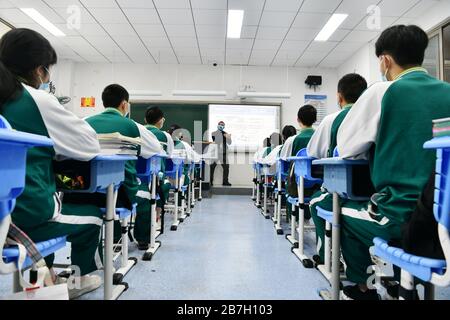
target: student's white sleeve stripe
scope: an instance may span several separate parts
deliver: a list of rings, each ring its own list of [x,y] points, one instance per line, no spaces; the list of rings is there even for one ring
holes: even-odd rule
[[[331,132],[332,126],[336,118],[340,112],[336,112],[324,118],[324,119],[321,123],[318,128],[313,135],[307,147],[308,155],[315,158],[319,159],[326,158],[328,154],[328,149],[330,144]]]
[[[167,141],[167,153],[169,157],[173,155],[172,154],[174,149],[174,142],[171,136],[171,135],[166,132],[163,133],[166,135]]]
[[[140,156],[146,159],[150,158],[155,155],[157,154],[161,154],[165,153],[159,141],[155,135],[142,125],[136,122],[135,123],[139,130],[140,136],[142,143]]]
[[[350,217],[354,219],[362,220],[370,222],[375,223],[382,226],[386,225],[390,221],[387,217],[383,217],[379,222],[375,220],[372,218],[367,210],[358,210],[350,208],[344,207],[343,206],[341,210],[343,215]]]
[[[54,148],[57,159],[62,159],[67,158],[84,161],[90,160],[98,155],[100,151],[100,147],[96,133],[89,124],[64,108],[58,101],[56,97],[41,90],[37,90],[26,85],[25,88],[33,98],[38,108],[50,137],[54,143]]]
[[[337,138],[339,155],[343,158],[352,159],[367,159],[369,151],[373,143],[375,143],[378,131],[381,114],[382,102],[384,95],[393,82],[379,82],[368,88],[353,106],[347,115],[339,129]]]
[[[324,193],[322,194],[318,197],[311,199],[310,203],[309,204],[310,207],[323,200],[328,196],[331,194],[329,193]]]
[[[59,214],[50,221],[64,224],[81,225],[86,225],[91,224],[101,226],[103,225],[103,220],[100,218],[92,216],[83,216],[69,215]]]

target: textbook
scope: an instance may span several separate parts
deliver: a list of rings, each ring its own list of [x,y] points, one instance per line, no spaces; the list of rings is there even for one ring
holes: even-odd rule
[[[139,138],[133,138],[124,136],[117,132],[113,133],[107,134],[98,134],[97,136],[100,143],[101,150],[101,154],[106,155],[137,155],[140,147],[142,144],[142,140]]]
[[[445,118],[443,119],[438,119],[433,121],[433,137],[437,137],[450,136],[450,118]]]

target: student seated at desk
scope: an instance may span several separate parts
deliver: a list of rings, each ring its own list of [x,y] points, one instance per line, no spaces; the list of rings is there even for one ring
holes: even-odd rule
[[[81,272],[80,289],[69,289],[69,297],[74,298],[98,288],[102,282],[100,276],[88,275],[102,266],[96,263],[101,227],[103,223],[102,214],[98,208],[87,205],[74,206],[62,204],[56,189],[56,180],[53,164],[53,160],[67,158],[88,162],[99,154],[100,148],[95,131],[85,122],[61,106],[56,97],[48,92],[51,77],[50,70],[57,62],[57,54],[47,39],[35,31],[18,28],[8,32],[0,39],[0,114],[5,117],[15,130],[46,136],[53,140],[54,146],[29,149],[27,153],[26,176],[26,184],[23,193],[17,200],[12,216],[12,222],[25,232],[33,241],[38,242],[66,236],[71,245],[71,264],[79,267]],[[54,256],[45,258],[50,269],[53,264]],[[64,280],[53,278],[57,283]]]
[[[312,126],[317,120],[317,111],[315,107],[311,105],[305,105],[300,108],[297,115],[297,120],[300,127],[300,133],[296,135],[292,143],[292,151],[291,156],[296,157],[299,151],[307,147],[308,144],[315,131]],[[297,186],[294,174],[292,169],[294,164],[292,162],[291,166],[289,178],[287,184],[287,190],[288,194],[295,197],[297,196]],[[292,207],[287,205],[287,210],[288,216],[292,215],[298,220],[298,210],[292,214]],[[309,197],[318,189],[314,187],[309,189],[305,189],[305,197]],[[304,214],[305,220],[310,220],[311,216],[308,206],[304,210]]]
[[[450,84],[438,80],[427,73],[426,69],[421,67],[428,44],[428,36],[423,30],[416,26],[397,25],[386,29],[376,42],[376,54],[380,61],[380,70],[387,81],[381,82],[370,87],[353,106],[339,129],[337,141],[340,157],[351,159],[368,157],[371,170],[371,179],[376,191],[370,202],[360,203],[349,202],[343,203],[342,214],[342,251],[347,267],[347,278],[357,285],[344,288],[344,294],[351,299],[378,299],[377,290],[369,290],[367,286],[368,273],[367,268],[372,264],[369,252],[374,237],[380,237],[386,240],[397,240],[401,238],[401,227],[410,217],[435,165],[435,152],[423,149],[423,144],[432,138],[432,120],[448,117],[450,113]]]
[[[283,144],[279,155],[282,160],[286,161],[292,154],[293,143],[296,137],[297,133],[297,131],[294,126],[288,125],[283,128],[282,133],[283,140]]]
[[[282,136],[278,133],[274,132],[270,137],[270,147],[266,149],[263,155],[263,158],[261,162],[268,165],[272,165],[276,164],[276,162],[282,148]]]
[[[86,121],[98,134],[105,134],[118,132],[124,136],[142,139],[142,144],[139,153],[141,157],[148,158],[154,155],[164,153],[163,149],[154,134],[141,125],[126,117],[129,112],[129,94],[125,88],[117,84],[113,84],[106,87],[102,94],[102,99],[105,111],[101,113],[87,118]],[[133,205],[137,200],[136,195],[138,191],[140,182],[138,180],[136,173],[136,161],[128,161],[125,166],[125,179],[118,192],[118,197],[116,207],[123,208],[132,209]],[[64,198],[64,203],[70,203],[74,204],[85,203],[89,203],[101,207],[105,206],[105,194],[95,193],[97,194],[67,194]],[[114,232],[114,242],[118,243],[122,235],[120,221],[115,221]]]
[[[183,137],[181,132],[182,128],[177,124],[172,124],[167,132],[172,138],[174,142],[174,156],[180,156],[188,160],[188,156],[189,152],[188,147],[189,145],[183,141]],[[184,168],[182,177],[180,177],[180,186],[185,186],[189,184],[189,178],[188,174],[189,174],[188,166],[185,165]],[[181,204],[181,199],[179,199],[179,200]],[[175,185],[175,183],[172,184]]]
[[[139,250],[147,250],[149,245],[150,239],[151,218],[149,214],[150,210],[150,196],[149,189],[147,184],[141,184],[137,195],[138,205],[134,231],[134,235],[138,243]],[[168,156],[172,155],[174,147],[174,142],[169,134],[161,130],[164,125],[165,120],[164,115],[160,108],[156,106],[147,108],[145,118],[146,128],[153,133],[161,144]],[[164,183],[165,180],[164,175],[160,178],[163,183],[158,185],[157,192],[160,198],[157,202],[156,208],[157,216],[157,220],[158,222],[169,194],[170,188],[170,183],[166,182]],[[165,162],[163,159],[161,169],[163,174],[165,171]]]
[[[314,134],[309,143],[307,148],[309,156],[319,159],[329,157],[333,157],[333,153],[337,143],[337,133],[339,128],[353,105],[367,88],[367,83],[365,79],[358,74],[348,74],[339,80],[337,89],[338,103],[341,110],[325,117]],[[332,195],[324,191],[318,191],[312,197],[310,204],[311,214],[316,227],[316,237],[318,245],[318,255],[313,258],[317,264],[324,264],[324,251],[325,221],[321,218],[317,216],[317,206],[322,208],[332,206]]]

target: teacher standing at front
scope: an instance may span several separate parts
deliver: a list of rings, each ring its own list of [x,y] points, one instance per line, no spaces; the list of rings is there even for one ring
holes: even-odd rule
[[[218,130],[212,133],[212,140],[217,144],[218,152],[218,159],[211,164],[210,169],[210,183],[212,187],[213,185],[215,168],[217,167],[217,164],[221,164],[223,168],[223,186],[231,186],[228,179],[229,175],[229,165],[227,159],[228,146],[232,144],[231,135],[225,132],[225,124],[222,120],[218,124]]]

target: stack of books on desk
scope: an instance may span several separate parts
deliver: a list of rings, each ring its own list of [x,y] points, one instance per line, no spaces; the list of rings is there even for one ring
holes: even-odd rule
[[[446,118],[444,119],[433,120],[433,137],[437,137],[450,136],[450,118]]]
[[[100,143],[101,151],[101,155],[131,155],[136,156],[142,144],[142,140],[139,138],[133,138],[124,136],[117,132],[116,133],[106,134],[98,134],[97,136]]]

